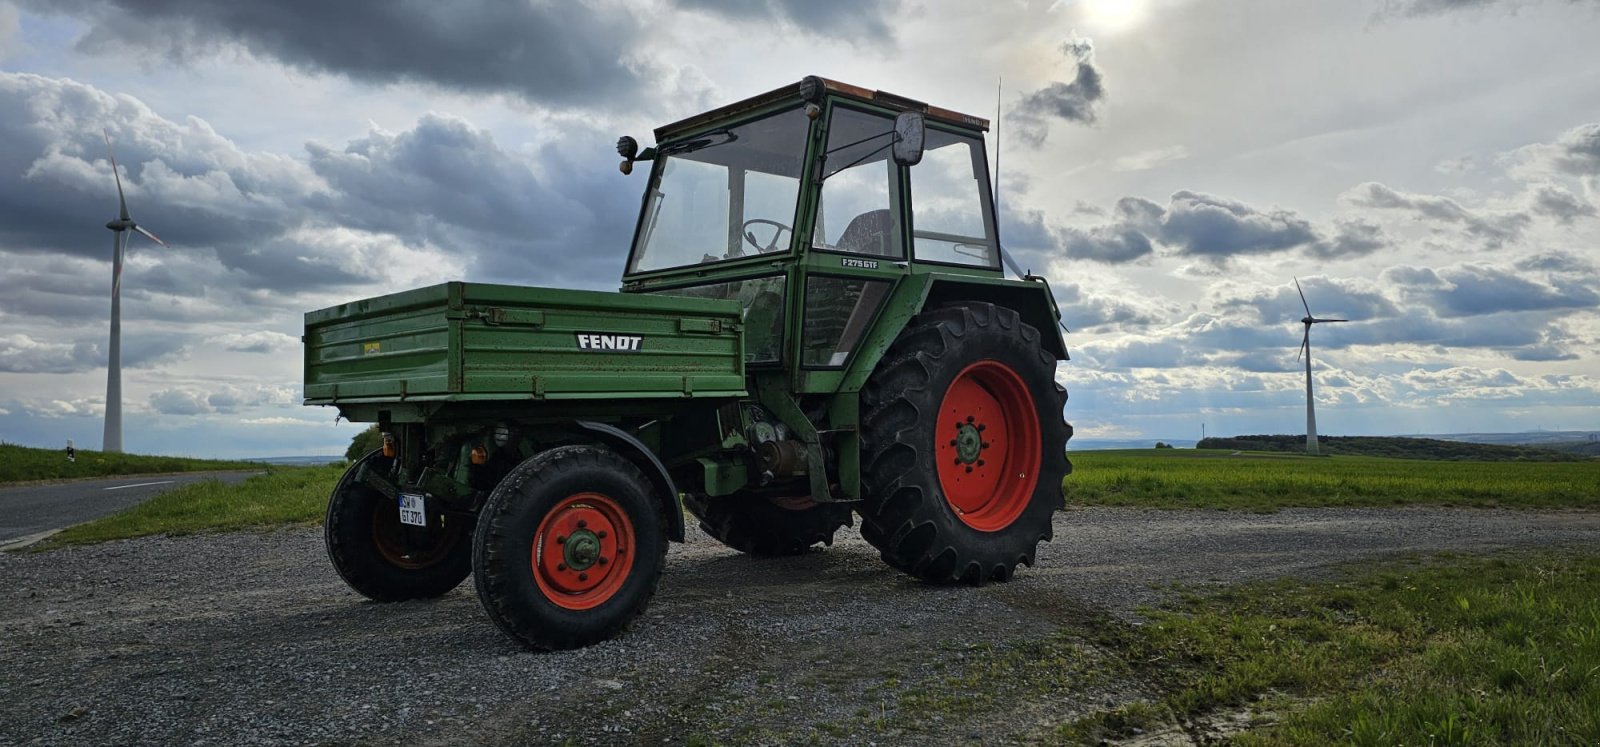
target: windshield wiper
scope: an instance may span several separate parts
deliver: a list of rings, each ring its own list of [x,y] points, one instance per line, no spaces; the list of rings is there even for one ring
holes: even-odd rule
[[[734,133],[724,129],[706,133],[698,138],[658,147],[656,151],[658,155],[667,155],[682,154],[722,145],[736,141],[739,137]]]

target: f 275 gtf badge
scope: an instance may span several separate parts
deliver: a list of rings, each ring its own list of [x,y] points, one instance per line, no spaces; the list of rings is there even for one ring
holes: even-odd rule
[[[592,333],[575,333],[578,349],[626,352],[640,352],[643,336],[618,335]]]

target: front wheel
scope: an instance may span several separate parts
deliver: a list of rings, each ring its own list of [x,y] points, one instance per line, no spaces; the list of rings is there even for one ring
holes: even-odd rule
[[[331,495],[325,519],[325,540],[327,553],[335,569],[351,588],[374,601],[390,602],[437,597],[454,589],[470,572],[470,526],[459,518],[451,519],[430,505],[425,528],[401,524],[397,503],[358,478],[366,472],[389,475],[394,463],[376,450],[356,462],[344,473]]]
[[[667,542],[661,509],[646,478],[631,462],[612,451],[594,446],[563,446],[537,454],[515,468],[492,493],[480,515],[472,555],[472,568],[479,599],[492,621],[510,638],[537,650],[570,649],[594,644],[619,634],[646,608],[656,589],[664,564]]]
[[[926,311],[904,330],[870,378],[862,396],[867,409],[862,428],[863,481],[862,534],[891,566],[935,583],[1008,581],[1018,564],[1032,565],[1038,543],[1052,537],[1052,512],[1062,504],[1062,480],[1071,471],[1064,449],[1072,430],[1061,418],[1066,391],[1054,382],[1055,359],[1041,347],[1039,332],[1021,321],[1016,311],[983,302]]]

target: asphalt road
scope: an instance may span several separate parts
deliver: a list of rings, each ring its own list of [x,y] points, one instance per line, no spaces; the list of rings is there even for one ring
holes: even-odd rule
[[[214,478],[225,483],[237,483],[258,472],[199,472],[191,473],[135,476],[16,487],[0,488],[0,546],[24,537],[60,529],[114,513],[138,504],[178,485]]]

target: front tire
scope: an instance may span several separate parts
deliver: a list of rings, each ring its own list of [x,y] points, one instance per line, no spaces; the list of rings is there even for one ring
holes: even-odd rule
[[[1061,417],[1066,391],[1054,381],[1055,358],[1041,347],[1039,332],[1021,321],[1015,310],[977,302],[923,312],[901,334],[867,382],[862,399],[867,412],[862,429],[863,477],[862,534],[891,566],[934,583],[978,583],[1009,580],[1018,564],[1032,565],[1038,543],[1052,538],[1052,512],[1062,504],[1062,481],[1071,468],[1064,451],[1072,430]]]
[[[328,556],[339,575],[353,590],[378,602],[393,602],[440,596],[457,587],[470,571],[470,525],[460,520],[452,521],[436,510],[429,510],[427,529],[400,524],[397,505],[373,487],[357,479],[363,468],[387,476],[392,470],[394,461],[375,450],[352,465],[343,475],[331,494],[325,520],[325,540]]]
[[[593,644],[620,634],[647,606],[656,589],[664,565],[667,542],[661,508],[647,479],[631,462],[612,451],[594,446],[564,446],[541,452],[514,468],[491,494],[479,518],[472,556],[472,569],[479,598],[488,616],[507,636],[535,650],[571,649]]]

